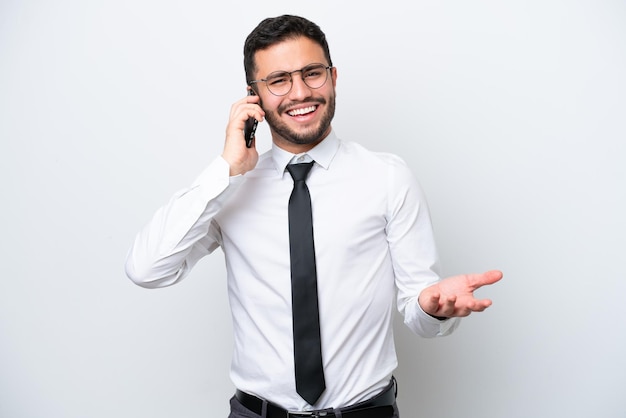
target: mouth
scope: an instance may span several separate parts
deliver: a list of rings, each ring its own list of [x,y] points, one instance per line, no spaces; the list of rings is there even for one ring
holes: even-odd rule
[[[294,109],[290,110],[286,112],[289,116],[295,117],[307,115],[316,111],[318,105],[312,105],[306,107]]]

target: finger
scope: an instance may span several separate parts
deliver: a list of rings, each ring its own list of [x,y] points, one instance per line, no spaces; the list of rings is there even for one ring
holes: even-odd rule
[[[255,94],[256,95],[247,95],[244,100],[245,100],[246,103],[253,103],[257,104],[260,102],[260,98],[259,96]]]
[[[482,299],[484,300],[480,300],[476,301],[473,311],[477,312],[481,312],[483,311],[492,305],[492,301],[489,299]]]
[[[432,315],[438,311],[439,307],[439,300],[440,296],[439,292],[435,291],[431,288],[423,289],[418,298],[418,303],[423,311]]]
[[[231,116],[231,121],[235,122],[242,124],[249,118],[253,118],[260,122],[264,120],[265,113],[258,105],[252,104],[244,104],[234,110]]]
[[[427,305],[424,309],[428,312],[435,312],[435,313],[439,310],[440,302],[440,294],[438,293],[434,293],[429,296],[427,302],[426,300]]]
[[[247,96],[234,103],[231,107],[229,117],[230,120],[245,120],[250,117],[253,117],[259,121],[262,121],[264,117],[264,112],[260,105],[260,98],[257,96]]]
[[[455,312],[455,308],[457,299],[456,296],[451,296],[442,300],[441,297],[439,303],[439,308],[437,311],[437,316],[444,316],[449,317],[454,316]]]
[[[460,312],[466,312],[468,316],[471,312],[482,312],[492,305],[492,301],[488,299],[481,300],[475,300],[471,303],[468,303],[466,306],[458,307]]]
[[[472,288],[476,289],[486,285],[490,285],[495,283],[502,279],[503,275],[502,271],[496,270],[492,270],[484,273],[478,274],[468,274],[468,282]]]

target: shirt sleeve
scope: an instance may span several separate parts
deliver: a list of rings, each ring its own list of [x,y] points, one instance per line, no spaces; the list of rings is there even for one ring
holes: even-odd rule
[[[418,302],[418,297],[423,289],[440,280],[440,266],[427,202],[421,187],[411,171],[401,159],[397,158],[390,166],[388,181],[388,201],[387,238],[391,254],[397,290],[397,308],[403,316],[405,325],[415,333],[424,337],[434,337],[448,335],[456,329],[461,318],[451,318],[443,321],[435,318],[424,312]]]
[[[219,229],[211,222],[226,200],[243,180],[243,176],[229,177],[229,165],[222,157],[218,157],[206,168],[190,187],[177,192],[166,205],[160,208],[138,234],[128,252],[125,267],[127,276],[137,285],[148,288],[153,288],[169,286],[183,279],[200,259],[215,250],[220,244]]]

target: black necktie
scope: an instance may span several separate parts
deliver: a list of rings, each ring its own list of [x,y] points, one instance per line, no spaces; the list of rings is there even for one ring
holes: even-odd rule
[[[313,164],[313,162],[302,164],[291,164],[287,168],[294,181],[294,187],[290,198],[288,211],[291,266],[293,327],[296,390],[304,400],[313,405],[325,389],[325,385],[321,353],[321,348],[316,271],[310,196],[305,180]]]

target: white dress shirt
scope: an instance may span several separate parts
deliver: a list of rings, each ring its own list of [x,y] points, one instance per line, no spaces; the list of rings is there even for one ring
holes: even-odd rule
[[[316,161],[306,181],[311,194],[317,267],[323,361],[327,388],[313,409],[347,406],[373,397],[387,385],[397,363],[392,330],[392,319],[395,300],[407,326],[420,336],[432,337],[450,334],[458,324],[458,319],[440,321],[424,313],[416,300],[422,289],[439,280],[437,255],[426,201],[420,187],[407,165],[397,156],[369,151],[356,143],[340,140],[333,131],[325,140],[304,155],[295,156],[275,146],[261,156],[255,169],[242,176],[229,177],[229,165],[220,157],[214,160],[190,187],[177,193],[139,233],[129,253],[126,265],[127,274],[138,285],[151,288],[169,286],[184,278],[200,258],[221,247],[226,259],[228,287],[235,341],[230,376],[236,388],[292,410],[313,410],[295,391],[292,340],[290,262],[287,209],[294,181],[285,169],[289,162]]]

